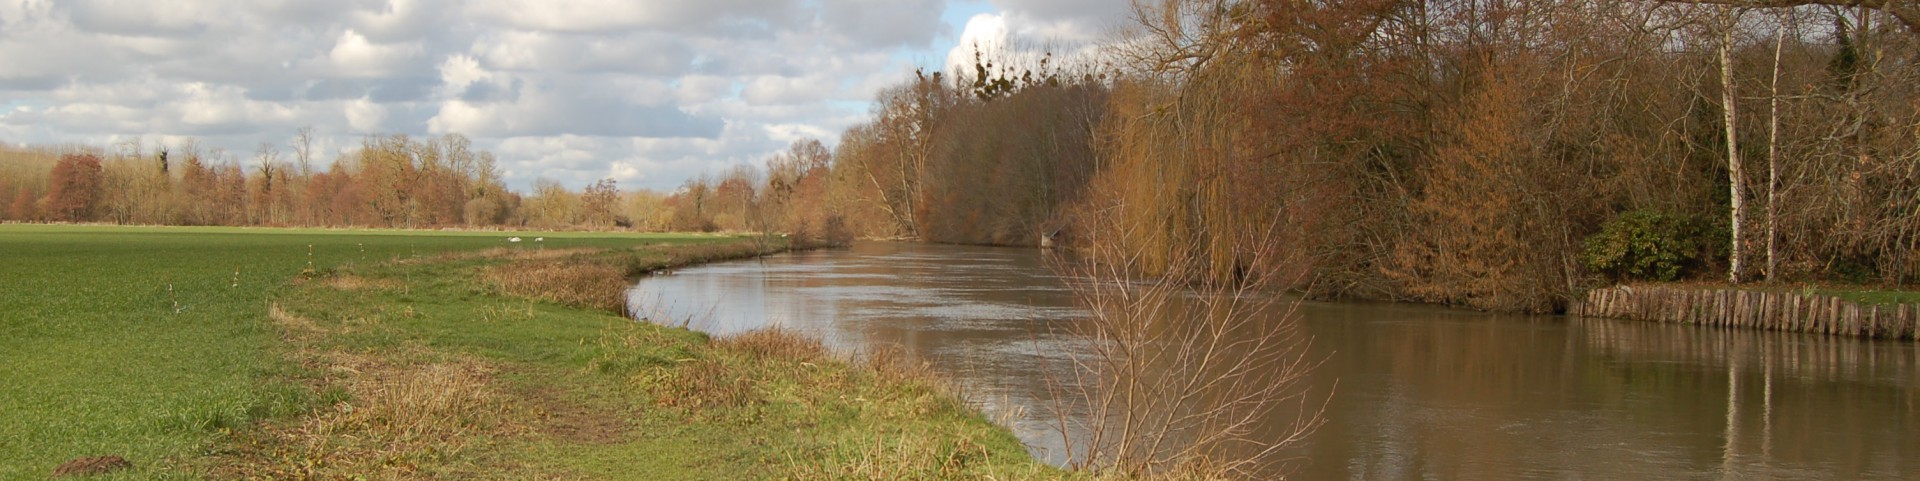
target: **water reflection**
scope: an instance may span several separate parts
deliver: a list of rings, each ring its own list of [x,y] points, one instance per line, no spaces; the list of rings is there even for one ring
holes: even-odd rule
[[[1314,339],[1308,357],[1323,362],[1308,377],[1309,398],[1330,395],[1324,427],[1289,455],[1297,479],[1756,479],[1920,479],[1920,351],[1913,343],[1835,339],[1779,333],[1721,330],[1614,321],[1496,315],[1392,304],[1304,303],[1298,330]],[[1087,343],[1064,333],[1082,314],[1060,279],[1046,269],[1036,250],[863,243],[850,251],[815,252],[694,268],[641,281],[630,295],[639,316],[723,334],[774,324],[819,336],[834,348],[857,352],[879,345],[904,346],[953,376],[974,401],[1056,462],[1061,444],[1050,422],[1044,378],[1070,364],[1066,356]],[[1292,419],[1280,412],[1274,425]]]

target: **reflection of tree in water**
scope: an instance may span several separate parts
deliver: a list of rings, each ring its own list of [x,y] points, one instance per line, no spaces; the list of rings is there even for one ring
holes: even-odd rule
[[[1916,467],[1910,454],[1920,449],[1920,440],[1913,438],[1913,413],[1920,412],[1920,390],[1913,387],[1913,379],[1920,374],[1920,349],[1908,343],[1710,328],[1680,328],[1635,322],[1582,319],[1576,326],[1590,348],[1614,361],[1595,366],[1595,382],[1618,399],[1665,397],[1680,401],[1661,403],[1620,403],[1629,420],[1651,431],[1680,431],[1677,426],[1696,425],[1687,431],[1720,433],[1718,443],[1696,445],[1689,454],[1699,463],[1716,465],[1719,475],[1733,478],[1806,476],[1812,473],[1854,479],[1907,477]]]

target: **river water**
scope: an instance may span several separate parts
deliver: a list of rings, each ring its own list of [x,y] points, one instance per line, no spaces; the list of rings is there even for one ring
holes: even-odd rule
[[[1920,348],[1913,342],[1864,340],[1550,316],[1518,316],[1399,304],[1299,303],[1297,328],[1310,337],[1307,357],[1319,361],[1303,387],[1309,398],[1324,400],[1324,424],[1286,454],[1289,475],[1302,479],[1920,479]],[[883,345],[905,348],[953,378],[971,402],[1012,430],[1040,457],[1060,463],[1063,449],[1047,387],[1084,343],[1070,328],[1085,316],[1062,278],[1048,268],[1040,250],[862,242],[849,250],[807,252],[695,267],[642,279],[628,295],[637,317],[723,335],[774,325],[819,337],[833,348],[859,354]]]

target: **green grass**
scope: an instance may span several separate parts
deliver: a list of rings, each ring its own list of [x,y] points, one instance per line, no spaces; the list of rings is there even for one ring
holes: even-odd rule
[[[114,454],[134,460],[140,477],[167,477],[176,467],[164,466],[205,445],[221,432],[264,417],[289,415],[306,403],[298,389],[273,380],[288,367],[277,360],[266,309],[269,299],[288,292],[288,281],[308,267],[310,244],[314,266],[320,269],[371,265],[395,259],[508,245],[507,236],[547,237],[540,247],[522,241],[519,248],[618,247],[657,242],[711,242],[715,237],[684,235],[630,235],[595,233],[512,233],[14,225],[0,225],[0,448],[0,480],[46,477],[60,462],[80,456]]]
[[[1838,297],[1862,304],[1894,305],[1905,304],[1920,304],[1920,291],[1888,290],[1869,288],[1840,288],[1824,287],[1815,289],[1814,294]]]
[[[580,267],[619,276],[758,250],[737,239],[695,235],[452,232],[0,225],[0,425],[0,479],[43,479],[63,460],[92,455],[124,455],[137,467],[107,479],[191,479],[246,476],[489,479],[916,479],[1047,478],[1064,475],[1028,457],[1016,439],[955,400],[937,380],[916,369],[845,362],[791,336],[714,342],[701,334],[628,321],[596,302],[538,295],[540,290],[577,288],[532,278],[509,295],[502,278],[548,275],[571,283]],[[508,247],[510,234],[529,241]]]

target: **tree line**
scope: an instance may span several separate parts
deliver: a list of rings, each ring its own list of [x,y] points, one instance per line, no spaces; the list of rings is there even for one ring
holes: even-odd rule
[[[1920,51],[1915,2],[1388,0],[1304,3],[1269,0],[1162,0],[1134,5],[1137,26],[1106,52],[1109,64],[1065,67],[1032,60],[977,60],[973,73],[921,75],[881,94],[869,122],[846,131],[835,155],[835,172],[864,233],[963,243],[1032,244],[1047,236],[1120,247],[1089,252],[1130,252],[1150,274],[1181,276],[1198,283],[1234,283],[1257,276],[1279,278],[1315,294],[1409,300],[1532,312],[1560,310],[1575,291],[1607,282],[1677,278],[1911,284],[1920,274]]]
[[[817,140],[796,141],[788,150],[766,159],[766,176],[754,166],[740,166],[714,178],[702,175],[671,193],[620,189],[614,179],[602,179],[575,192],[548,178],[536,180],[530,193],[514,192],[505,186],[495,157],[456,133],[422,139],[401,135],[371,136],[321,169],[313,155],[311,129],[301,129],[285,155],[276,144],[264,144],[245,162],[222,150],[204,148],[193,142],[152,148],[136,141],[111,149],[78,145],[0,148],[0,222],[87,222],[159,225],[292,226],[423,228],[466,227],[470,228],[613,229],[792,233],[842,243],[851,235],[839,218],[824,214],[826,171],[832,153]]]
[[[207,149],[192,141],[153,149],[134,141],[114,151],[89,146],[11,147],[0,151],[7,158],[0,176],[0,194],[10,201],[0,220],[117,223],[121,224],[432,227],[459,225],[486,226],[521,222],[538,214],[521,207],[522,198],[504,188],[492,154],[474,149],[468,140],[455,134],[419,140],[402,135],[368,137],[363,143],[322,170],[315,166],[311,130],[302,128],[287,156],[274,144],[263,144],[245,163],[218,149]]]

